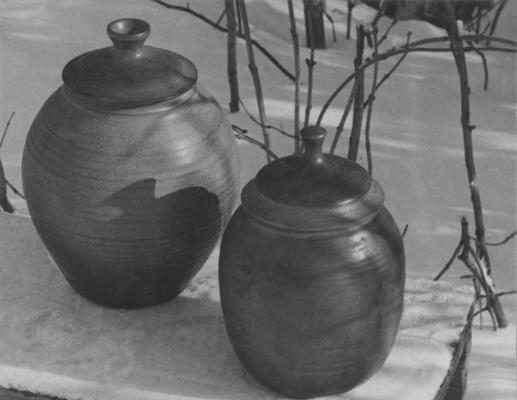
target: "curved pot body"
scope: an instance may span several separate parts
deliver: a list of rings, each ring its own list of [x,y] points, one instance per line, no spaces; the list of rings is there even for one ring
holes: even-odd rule
[[[209,94],[193,85],[182,94],[164,102],[138,107],[105,107],[78,95],[65,84],[51,95],[35,118],[26,141],[22,164],[23,185],[31,217],[38,232],[52,257],[75,290],[92,301],[114,307],[132,308],[156,304],[176,296],[203,265],[213,248],[234,206],[237,194],[238,174],[237,148],[231,129],[219,105]]]
[[[353,213],[340,228],[324,229],[310,229],[310,217],[318,218],[314,209],[298,207],[286,217],[287,211],[283,210],[282,221],[266,219],[259,212],[269,213],[268,217],[279,214],[268,204],[256,200],[259,183],[257,178],[244,187],[242,204],[233,215],[224,233],[221,245],[219,276],[222,306],[228,335],[238,357],[249,373],[266,386],[288,396],[300,398],[329,395],[349,390],[370,377],[382,366],[392,347],[401,318],[405,276],[403,243],[398,229],[389,212],[382,206],[362,216]],[[306,218],[296,228],[293,221],[297,211]],[[311,225],[318,226],[321,218]]]

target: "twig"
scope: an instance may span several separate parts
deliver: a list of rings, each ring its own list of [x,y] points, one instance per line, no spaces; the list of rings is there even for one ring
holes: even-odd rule
[[[242,19],[241,15],[239,2],[235,0],[236,11],[238,28],[237,27],[237,32],[240,34],[242,34]]]
[[[453,254],[446,265],[434,279],[435,281],[439,280],[452,264],[456,257],[461,260],[470,272],[474,283],[474,288],[476,292],[476,302],[480,310],[478,314],[484,311],[488,311],[494,324],[494,328],[506,326],[507,322],[498,297],[495,291],[491,277],[487,273],[485,265],[478,256],[477,252],[472,249],[471,244],[471,237],[469,233],[469,228],[467,219],[463,216],[461,219],[461,236],[460,241]],[[485,307],[481,303],[481,298],[486,298],[486,303]]]
[[[183,6],[173,5],[161,0],[149,0],[167,8],[185,12],[190,14],[200,19],[208,24],[214,28],[222,32],[227,32],[227,29],[217,24],[217,22],[213,21],[202,14],[193,10],[187,6]],[[287,70],[271,53],[258,42],[254,39],[251,39],[251,44],[255,47],[268,59],[287,77],[292,81],[295,79],[292,73]],[[245,39],[245,35],[241,33],[239,29],[236,36],[241,39]],[[238,9],[241,7],[239,5]]]
[[[497,26],[500,16],[503,10],[507,3],[507,0],[501,0],[501,1],[495,12],[494,17],[491,23],[490,31],[489,32],[489,36],[493,35]],[[490,40],[486,42],[488,46],[490,44]]]
[[[373,92],[377,92],[384,82],[388,81],[387,80],[394,72],[400,65],[402,62],[406,57],[409,51],[405,51],[402,55],[392,67],[381,79],[377,84],[375,87],[375,91]],[[374,98],[374,97],[369,96],[367,100],[365,102],[363,107],[367,107]],[[409,43],[410,38],[412,34],[411,30],[410,32],[407,32],[407,38],[406,43]],[[409,47],[406,49],[409,50]]]
[[[459,34],[456,22],[456,17],[451,3],[444,1],[447,16],[451,50],[454,57],[459,76],[461,97],[461,125],[463,133],[464,153],[475,223],[476,246],[475,259],[478,263],[479,268],[486,286],[484,288],[485,292],[490,296],[487,300],[488,301],[489,311],[494,313],[494,317],[499,327],[507,327],[507,320],[503,310],[497,297],[493,296],[494,288],[492,280],[488,283],[485,279],[491,275],[491,269],[490,260],[486,244],[484,219],[480,193],[477,185],[477,181],[474,157],[472,137],[472,131],[476,128],[471,124],[470,117],[470,91],[468,79],[468,73],[463,43]],[[467,265],[468,259],[461,254],[461,259]]]
[[[333,42],[336,43],[337,41],[335,26],[334,20],[333,19],[329,13],[325,10],[324,9],[324,13],[328,20],[331,24],[331,26],[333,37]]]
[[[406,224],[404,227],[404,228],[402,232],[401,237],[404,238],[408,231],[409,225],[410,224]]]
[[[517,235],[517,230],[514,230],[514,231],[501,241],[499,242],[487,242],[486,245],[489,246],[498,246],[503,245]]]
[[[4,141],[10,125],[11,121],[13,118],[15,114],[15,112],[12,112],[4,128],[3,134],[2,137],[0,141],[0,149],[2,146]]]
[[[379,53],[377,57],[379,61],[384,60],[399,54],[418,52],[451,52],[450,48],[440,48],[418,47],[423,45],[443,42],[451,40],[447,35],[446,37],[432,38],[419,40],[403,46],[391,49],[383,53]],[[327,110],[330,105],[341,91],[360,73],[377,61],[372,58],[367,58],[360,68],[350,75],[341,82],[332,93],[324,104],[317,119],[316,125],[320,125]],[[516,53],[517,49],[500,47],[486,46],[476,48],[477,50],[486,51],[495,51]],[[517,42],[506,39],[491,37],[493,41],[511,46],[517,47]],[[483,35],[462,35],[459,39],[466,40],[473,40],[477,38],[480,40],[486,40],[487,36]],[[464,52],[475,51],[471,47],[465,47]]]
[[[516,290],[511,290],[513,291],[505,291],[496,293],[495,296],[499,297],[507,295],[516,294],[517,292]],[[487,297],[486,295],[482,295],[482,297]]]
[[[246,141],[259,147],[264,151],[273,159],[278,159],[279,157],[265,144],[247,135],[246,136],[247,130],[241,128],[235,125],[232,125],[232,129],[234,130],[234,134],[237,139]]]
[[[356,80],[351,90],[346,104],[339,123],[336,130],[331,146],[330,150],[330,154],[334,154],[336,148],[341,135],[344,128],[344,125],[351,109],[357,90],[359,84],[359,80]]]
[[[7,179],[5,175],[5,171],[1,159],[0,160],[0,208],[6,212],[13,213],[15,209],[8,199],[7,194],[7,187],[10,187],[13,192],[22,198],[24,197]],[[12,112],[5,126],[0,143],[0,148],[2,146],[8,131],[11,122],[16,112]]]
[[[381,37],[378,42],[378,46],[380,46],[387,38],[389,33],[396,24],[398,21],[396,18],[394,20],[393,18],[390,24],[384,33]]]
[[[354,2],[351,0],[347,0],[347,24],[346,35],[346,39],[350,39],[351,28],[352,12],[352,11],[355,6]]]
[[[227,8],[225,8],[218,19],[217,19],[216,23],[219,27],[221,21],[226,14],[227,12]]]
[[[244,0],[237,0],[240,4],[240,9],[241,11],[247,50],[249,61],[249,69],[253,80],[255,91],[260,122],[265,146],[270,147],[270,143],[269,134],[266,128],[266,119],[263,94],[258,69],[255,62],[254,54],[251,37],[250,28],[245,2]],[[269,152],[266,152],[266,156],[268,163],[272,160]]]
[[[309,35],[311,39],[310,42],[311,46],[310,51],[310,58],[305,60],[308,68],[308,88],[306,106],[305,112],[304,127],[308,127],[312,105],[313,78],[313,70],[316,63],[314,60],[315,53],[314,40],[312,26],[312,15],[313,14],[309,13]]]
[[[9,213],[14,213],[15,209],[9,201],[7,197],[7,181],[5,177],[4,169],[0,158],[0,208]]]
[[[240,104],[245,112],[249,116],[251,120],[261,127],[265,128],[266,129],[270,129],[290,138],[295,138],[295,136],[275,126],[271,125],[262,125],[260,121],[255,118],[252,114],[247,108],[242,100],[240,100]]]
[[[462,249],[463,245],[463,241],[461,240],[460,240],[452,255],[447,262],[441,271],[437,274],[433,280],[436,281],[440,280],[441,278],[448,270],[451,266],[460,253]]]
[[[301,150],[300,123],[300,75],[301,71],[300,64],[300,59],[299,42],[294,11],[293,0],[287,0],[288,7],[289,11],[290,29],[293,47],[293,53],[295,77],[294,88],[295,90],[294,99],[294,151],[297,155]]]
[[[368,99],[369,103],[367,107],[367,116],[365,124],[365,148],[367,156],[367,162],[368,172],[370,176],[372,176],[373,170],[373,164],[371,151],[370,132],[370,128],[373,108],[373,104],[375,97],[375,93],[377,85],[378,73],[378,60],[374,64],[373,78],[371,92]],[[378,30],[376,25],[374,25],[372,30],[372,34],[374,53],[374,58],[377,59],[378,47]]]
[[[6,184],[13,192],[15,194],[19,197],[23,199],[25,199],[25,196],[17,190],[15,186],[11,184],[7,178],[5,178],[5,182]]]
[[[352,126],[349,141],[348,153],[347,158],[352,161],[356,161],[358,153],[360,140],[361,128],[362,128],[364,92],[364,70],[356,74],[356,80],[358,81],[354,101]],[[354,60],[354,67],[357,72],[363,62],[364,43],[365,39],[364,27],[361,24],[357,26],[356,49],[356,56]]]
[[[225,9],[227,16],[227,29],[228,33],[227,48],[227,69],[230,91],[230,98],[229,109],[231,113],[238,112],[239,110],[239,88],[237,74],[236,47],[236,40],[237,30],[235,15],[234,0],[225,0]]]
[[[484,79],[483,90],[486,91],[488,90],[489,74],[488,70],[488,66],[486,57],[482,51],[478,49],[477,48],[475,44],[471,41],[467,41],[467,42],[474,50],[480,57],[482,61],[484,72]]]

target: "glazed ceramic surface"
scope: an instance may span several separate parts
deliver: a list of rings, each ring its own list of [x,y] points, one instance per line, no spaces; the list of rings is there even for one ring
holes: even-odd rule
[[[23,184],[32,220],[48,251],[75,290],[89,299],[108,306],[130,308],[156,304],[176,296],[203,265],[218,239],[236,201],[239,168],[235,140],[222,110],[212,96],[196,85],[197,71],[190,61],[177,54],[142,44],[149,34],[149,26],[142,20],[125,19],[113,22],[107,30],[115,46],[89,52],[71,61],[63,71],[64,84],[51,95],[35,118],[27,138],[22,161]]]
[[[405,275],[403,242],[398,228],[383,204],[383,191],[361,166],[341,158],[321,152],[325,132],[322,128],[310,127],[302,131],[306,151],[303,156],[291,156],[273,162],[264,167],[242,192],[242,204],[233,215],[223,236],[219,265],[221,301],[228,335],[239,359],[252,376],[268,387],[289,396],[302,398],[327,395],[347,391],[372,376],[383,364],[394,342],[402,312]]]

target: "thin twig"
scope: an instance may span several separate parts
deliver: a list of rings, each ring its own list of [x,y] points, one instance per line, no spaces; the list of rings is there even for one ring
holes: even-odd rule
[[[5,182],[8,187],[13,191],[13,193],[20,197],[20,198],[25,199],[25,197],[22,193],[17,190],[15,186],[11,184],[9,180],[6,178],[5,177]]]
[[[360,141],[360,137],[362,126],[363,114],[364,106],[363,108],[364,94],[364,70],[356,75],[357,87],[354,100],[353,115],[352,126],[349,141],[348,153],[347,158],[352,161],[356,161],[357,159]],[[362,25],[358,25],[356,29],[356,55],[354,61],[354,67],[357,72],[363,62],[363,57],[365,37],[364,27]]]
[[[351,27],[352,15],[352,11],[355,6],[354,2],[351,0],[347,0],[347,22],[346,35],[346,39],[350,39]]]
[[[305,112],[304,127],[308,127],[312,106],[312,102],[313,80],[313,72],[316,62],[314,61],[315,53],[314,39],[312,27],[312,15],[313,14],[309,13],[309,35],[311,39],[310,42],[311,46],[310,51],[310,58],[306,60],[308,71],[308,85],[307,98]]]
[[[406,224],[404,227],[404,228],[401,234],[401,237],[404,238],[407,233],[409,228],[409,224]]]
[[[334,154],[336,148],[339,140],[344,128],[344,125],[348,116],[354,101],[359,83],[360,81],[356,80],[351,90],[341,117],[340,121],[337,126],[331,146],[330,150],[330,154]]]
[[[10,202],[7,196],[7,180],[5,177],[4,169],[0,158],[0,208],[4,211],[10,213],[14,213],[15,209],[11,203]]]
[[[513,291],[505,291],[496,293],[495,296],[500,297],[502,296],[516,294],[517,292],[516,290],[511,290]],[[482,295],[482,297],[487,297],[486,295]]]
[[[476,238],[476,247],[480,260],[486,264],[487,272],[490,275],[490,262],[485,243],[485,227],[480,194],[478,188],[473,149],[472,132],[475,127],[471,125],[470,114],[470,92],[465,54],[463,48],[463,41],[460,39],[453,7],[449,2],[445,2],[445,6],[449,23],[450,45],[456,64],[460,81],[461,103],[461,125],[463,133],[464,153],[470,191],[474,215]]]
[[[371,121],[373,108],[373,104],[375,97],[375,92],[377,87],[378,71],[378,61],[374,62],[374,67],[371,92],[368,99],[369,103],[367,107],[367,115],[365,125],[365,147],[367,158],[367,169],[370,176],[372,176],[373,170],[373,163],[371,151],[370,132]],[[375,24],[372,29],[372,34],[374,53],[375,60],[378,52],[378,29]]]
[[[489,246],[498,246],[503,245],[517,235],[517,230],[514,230],[514,231],[501,241],[499,242],[487,242],[486,245]]]
[[[331,27],[333,36],[333,43],[336,43],[337,41],[335,26],[334,20],[333,19],[329,13],[325,10],[324,9],[324,13],[328,20],[331,23]]]
[[[491,23],[490,31],[489,32],[489,36],[493,35],[497,26],[500,16],[503,10],[507,3],[507,0],[501,0],[501,1],[495,12],[494,17]],[[491,40],[487,40],[487,45],[489,45]]]
[[[477,184],[477,180],[474,157],[472,137],[472,132],[475,127],[471,124],[470,115],[470,92],[467,67],[463,41],[460,37],[452,4],[444,1],[448,22],[448,33],[450,37],[450,46],[456,65],[459,77],[461,98],[461,125],[463,134],[464,152],[465,162],[474,216],[476,242],[475,240],[476,252],[472,255],[477,264],[481,278],[480,282],[483,286],[485,292],[488,296],[488,310],[494,321],[497,321],[497,326],[502,327],[506,327],[508,323],[504,312],[498,298],[493,295],[495,291],[494,285],[491,276],[491,267],[490,260],[486,244],[484,219],[480,193]],[[461,254],[460,258],[468,267],[469,259]],[[490,283],[486,280],[490,276]],[[467,238],[464,240],[469,240],[467,232]]]
[[[378,46],[379,46],[387,39],[388,35],[392,29],[396,24],[398,21],[397,19],[393,19],[388,27],[384,33],[381,37],[378,42]]]
[[[259,147],[264,151],[273,159],[278,159],[279,157],[265,144],[247,135],[247,130],[241,128],[235,125],[232,125],[232,129],[234,130],[234,134],[237,139],[242,140],[255,145]]]
[[[484,79],[483,90],[486,91],[488,90],[489,75],[488,68],[487,60],[485,54],[480,50],[477,47],[472,41],[467,41],[467,42],[481,58],[484,71]]]
[[[275,126],[271,125],[262,125],[260,121],[255,118],[252,114],[247,108],[242,100],[240,100],[240,104],[245,112],[250,118],[253,122],[262,127],[266,129],[270,129],[279,133],[287,137],[295,139],[294,138],[296,137],[292,134],[289,134],[289,133]]]
[[[239,88],[237,74],[236,46],[237,28],[235,15],[234,0],[225,0],[225,9],[227,16],[227,29],[228,33],[227,42],[227,69],[230,91],[230,96],[229,111],[232,113],[239,111]]]
[[[401,64],[402,62],[406,57],[409,51],[405,51],[402,55],[392,67],[381,79],[377,84],[375,87],[375,91],[373,92],[377,92],[384,82],[388,81],[387,80]],[[363,107],[367,107],[374,98],[374,97],[369,96],[367,100],[365,102]],[[407,32],[407,38],[406,43],[409,43],[410,38],[412,34],[411,30],[410,32]],[[409,50],[409,48],[406,49]]]
[[[11,121],[13,118],[15,114],[15,112],[12,112],[5,126],[2,137],[0,141],[0,148],[1,148],[3,144],[10,125]]]
[[[250,28],[245,2],[244,0],[237,0],[240,4],[240,9],[241,11],[247,50],[249,61],[249,69],[253,80],[255,91],[260,122],[265,146],[267,146],[270,150],[270,143],[269,134],[266,128],[266,117],[262,89],[258,69],[255,62],[254,54],[251,37]],[[266,156],[268,163],[272,160],[269,152],[266,152]]]
[[[293,47],[293,53],[295,77],[294,88],[295,90],[294,97],[294,151],[297,155],[301,150],[300,123],[300,77],[301,73],[300,62],[300,57],[299,42],[294,11],[293,0],[287,0],[289,13],[290,29]]]
[[[461,252],[463,246],[463,242],[464,241],[460,240],[452,255],[447,262],[440,272],[437,274],[433,280],[436,281],[440,280],[441,278],[448,270]]]
[[[217,22],[213,21],[202,14],[193,10],[187,6],[183,6],[173,5],[161,0],[149,0],[164,7],[188,13],[200,19],[208,24],[214,28],[222,32],[227,32],[227,29],[217,24]],[[287,77],[292,81],[294,81],[294,77],[292,73],[287,70],[271,53],[258,42],[254,39],[251,40],[253,46],[255,47],[268,59]],[[245,35],[241,33],[239,28],[239,30],[237,33],[237,37],[241,39],[245,39]]]
[[[451,52],[450,48],[440,48],[418,47],[422,45],[450,41],[449,36],[436,38],[424,39],[413,42],[408,45],[393,48],[383,53],[379,53],[376,59],[380,61],[384,60],[399,54],[418,52]],[[341,82],[332,93],[324,104],[317,119],[316,125],[321,125],[322,120],[328,108],[340,92],[359,74],[367,68],[375,63],[376,60],[369,58],[361,65],[359,69],[350,75]],[[476,48],[477,50],[486,51],[494,51],[516,53],[517,49],[500,47],[486,46]],[[492,37],[493,42],[494,41],[512,46],[517,47],[517,42],[506,39]],[[463,40],[473,40],[477,38],[484,40],[488,37],[484,35],[464,35],[459,37]],[[475,51],[472,47],[465,47],[464,52]]]
[[[219,27],[221,20],[222,22],[223,17],[225,16],[227,12],[227,8],[225,8],[222,12],[219,18],[217,19],[216,23]]]

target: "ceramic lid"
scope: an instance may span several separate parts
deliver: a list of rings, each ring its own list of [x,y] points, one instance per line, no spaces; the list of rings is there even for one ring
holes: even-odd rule
[[[73,59],[65,66],[62,75],[65,86],[77,95],[102,106],[121,108],[139,107],[174,99],[190,90],[195,85],[197,78],[197,71],[192,62],[180,55],[166,50],[144,45],[150,33],[150,25],[141,19],[125,18],[111,22],[107,28],[108,35],[113,42],[113,46],[90,51]]]
[[[302,129],[301,134],[305,149],[304,155],[292,155],[269,163],[259,171],[255,179],[248,183],[242,193],[243,208],[254,217],[266,223],[280,227],[304,230],[321,230],[342,229],[374,217],[383,205],[384,194],[379,184],[371,178],[365,169],[356,163],[338,156],[323,153],[322,148],[326,132],[322,127],[310,126]]]

